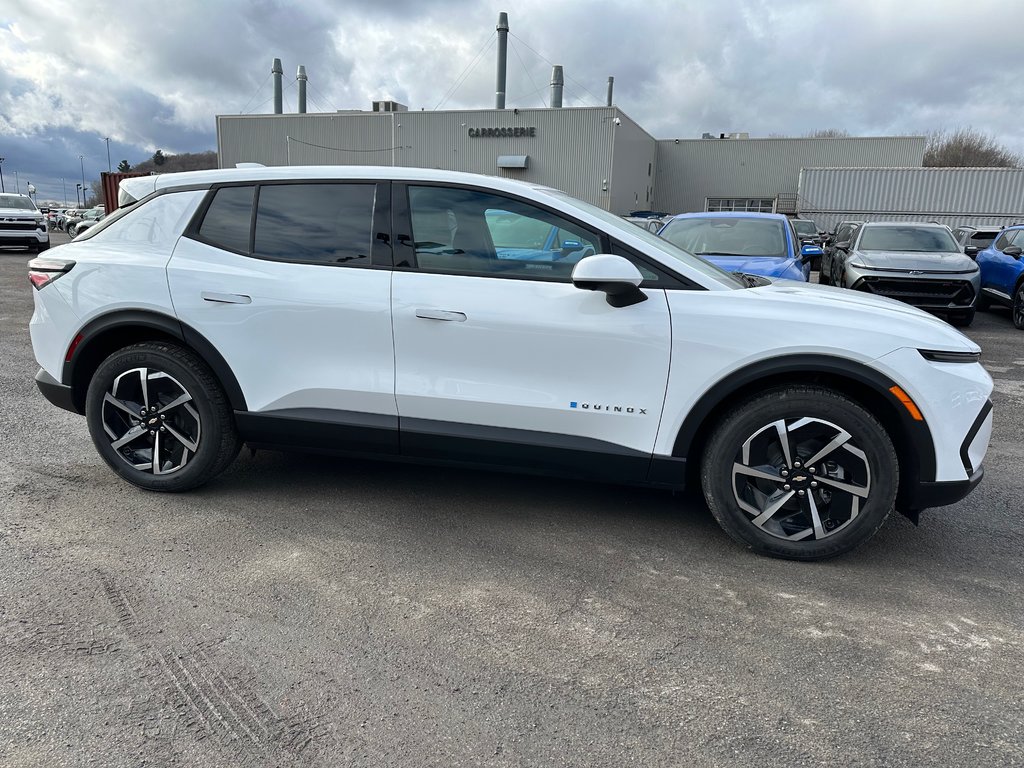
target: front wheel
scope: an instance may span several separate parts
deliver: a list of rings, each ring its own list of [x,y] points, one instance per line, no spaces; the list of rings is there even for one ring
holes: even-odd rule
[[[127,347],[114,353],[100,365],[89,384],[86,400],[86,414],[91,437],[103,459],[120,477],[141,488],[157,491],[184,491],[205,483],[223,471],[237,455],[240,445],[230,405],[221,387],[208,367],[190,350],[168,343],[146,342]]]
[[[879,529],[894,506],[898,480],[898,464],[890,438],[877,420],[857,403],[826,388],[794,385],[773,390],[742,403],[718,425],[706,446],[700,467],[704,496],[716,520],[733,539],[760,554],[796,560],[818,560],[842,554],[864,543]]]
[[[1020,330],[1024,330],[1024,281],[1017,288],[1014,295],[1012,306],[1012,318],[1014,326]]]

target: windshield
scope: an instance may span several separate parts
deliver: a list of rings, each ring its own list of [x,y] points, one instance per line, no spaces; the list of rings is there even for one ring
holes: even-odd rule
[[[858,248],[859,250],[878,251],[926,252],[956,252],[960,250],[949,231],[938,227],[868,227],[863,228]]]
[[[14,195],[0,195],[0,208],[19,209],[34,211],[37,209],[30,198]]]
[[[609,226],[611,231],[628,232],[663,254],[685,264],[691,269],[735,288],[744,288],[748,285],[736,276],[679,248],[673,244],[642,228],[630,224],[620,217],[555,189],[543,189],[546,193],[556,197],[597,218]]]
[[[713,217],[703,218],[695,217],[671,220],[660,235],[680,248],[699,256],[703,255],[784,258],[788,256],[784,226],[782,221],[767,219]]]
[[[793,224],[795,229],[798,234],[815,236],[818,234],[816,225],[813,221],[805,220],[793,220]]]

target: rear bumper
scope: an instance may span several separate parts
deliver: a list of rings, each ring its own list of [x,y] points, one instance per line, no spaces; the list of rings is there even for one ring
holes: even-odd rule
[[[76,413],[80,413],[75,406],[71,387],[60,383],[44,370],[40,368],[35,377],[37,387],[46,399],[52,404],[69,411]]]

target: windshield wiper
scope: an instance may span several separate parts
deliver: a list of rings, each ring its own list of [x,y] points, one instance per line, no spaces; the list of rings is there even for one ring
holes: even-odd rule
[[[739,257],[750,257],[749,254],[736,253],[724,252],[720,251],[708,252],[698,252],[694,255],[701,256],[716,256]]]

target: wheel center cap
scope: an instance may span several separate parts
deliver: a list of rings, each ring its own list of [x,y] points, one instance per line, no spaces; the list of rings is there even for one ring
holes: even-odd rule
[[[809,474],[802,470],[794,470],[787,479],[788,484],[790,484],[792,488],[799,490],[806,489],[810,484],[812,478]]]
[[[152,427],[157,426],[160,422],[159,418],[155,417],[152,418],[147,421],[148,426]]]

